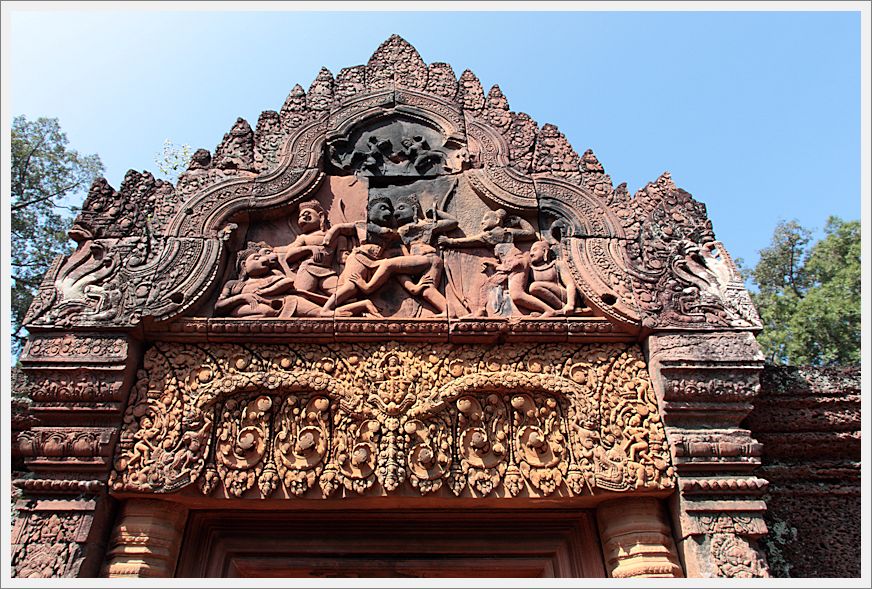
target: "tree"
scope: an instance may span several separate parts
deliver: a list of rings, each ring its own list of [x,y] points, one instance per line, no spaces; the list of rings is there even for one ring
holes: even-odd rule
[[[180,175],[185,172],[193,154],[191,147],[188,144],[176,145],[169,139],[165,139],[163,146],[163,150],[160,154],[156,154],[154,160],[163,178],[171,182],[175,183]]]
[[[861,277],[860,254],[860,223],[830,216],[824,229],[825,237],[810,247],[811,232],[794,221],[779,223],[774,232],[771,245],[760,252],[760,260],[750,275],[760,291],[752,293],[765,329],[758,339],[768,359],[774,363],[826,365],[859,363],[860,354],[860,289]]]
[[[70,253],[71,243],[66,233],[71,225],[71,215],[83,199],[83,194],[93,180],[103,172],[103,165],[98,155],[83,155],[67,147],[68,139],[55,118],[40,118],[30,122],[22,115],[13,120],[11,136],[11,214],[12,304],[12,349],[18,354],[26,338],[22,321],[45,273],[57,255]]]

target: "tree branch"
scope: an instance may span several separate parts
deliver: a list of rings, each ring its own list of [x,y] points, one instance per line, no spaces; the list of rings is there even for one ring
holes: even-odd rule
[[[64,188],[54,193],[37,198],[31,200],[23,203],[17,203],[11,206],[12,211],[17,211],[25,208],[28,206],[41,202],[52,199],[65,193],[77,187],[83,183],[80,180],[79,182]]]

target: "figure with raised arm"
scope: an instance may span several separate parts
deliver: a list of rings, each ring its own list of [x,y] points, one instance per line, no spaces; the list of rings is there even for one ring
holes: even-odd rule
[[[444,296],[438,289],[443,269],[443,263],[439,253],[432,243],[437,235],[450,231],[457,227],[458,222],[454,217],[434,206],[420,219],[421,207],[417,196],[413,194],[397,197],[394,215],[402,245],[403,255],[384,259],[378,262],[376,271],[368,281],[358,280],[358,286],[363,293],[370,294],[381,288],[392,275],[397,274],[397,278],[404,289],[414,296],[419,296],[429,303],[436,311],[437,316],[444,315],[447,311],[447,303]],[[416,281],[411,276],[421,274],[420,278]]]
[[[495,246],[500,243],[516,243],[535,239],[536,233],[532,225],[527,221],[519,217],[508,215],[505,209],[502,208],[486,212],[482,218],[479,232],[474,235],[456,238],[441,236],[438,241],[439,245],[450,248],[462,248]]]
[[[278,261],[287,276],[293,277],[295,292],[322,306],[335,290],[338,278],[334,266],[335,248],[326,247],[324,243],[327,227],[326,214],[319,201],[311,200],[299,204],[298,224],[302,233],[289,245],[274,248]],[[295,271],[292,268],[292,263],[302,259]]]
[[[347,258],[343,269],[338,279],[335,293],[329,297],[322,307],[321,314],[327,316],[339,311],[337,307],[356,295],[365,294],[358,285],[366,283],[374,274],[387,246],[398,238],[396,230],[392,227],[394,210],[391,200],[386,197],[374,197],[367,204],[367,220],[355,222],[336,224],[327,231],[323,239],[323,245],[332,248],[340,236],[356,236],[360,244],[352,249]]]

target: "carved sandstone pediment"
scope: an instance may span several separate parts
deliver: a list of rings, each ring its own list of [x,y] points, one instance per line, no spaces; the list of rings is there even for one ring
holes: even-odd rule
[[[715,241],[704,207],[664,175],[631,198],[623,184],[616,188],[591,150],[579,156],[555,125],[538,126],[528,115],[512,111],[498,86],[485,93],[475,75],[466,70],[458,79],[447,64],[426,65],[412,46],[395,35],[379,47],[366,66],[346,67],[336,76],[323,68],[307,92],[297,85],[278,111],[264,111],[254,128],[239,118],[212,153],[200,149],[175,186],[132,171],[117,192],[102,179],[94,184],[72,235],[81,244],[74,254],[53,266],[26,320],[31,326],[150,326],[185,317],[300,320],[343,316],[419,320],[443,317],[450,331],[467,319],[528,320],[582,317],[603,317],[627,334],[658,328],[752,328],[760,325],[736,268],[721,244]],[[319,218],[301,226],[306,206]]]

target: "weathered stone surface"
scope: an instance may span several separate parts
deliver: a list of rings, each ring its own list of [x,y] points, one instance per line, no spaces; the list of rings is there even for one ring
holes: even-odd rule
[[[771,482],[766,495],[767,510],[766,521],[771,533],[763,542],[774,577],[859,577],[861,572],[860,401],[860,366],[840,368],[788,367],[767,366],[761,376],[761,392],[754,409],[745,422],[763,444],[762,463],[759,473]]]
[[[246,312],[246,317],[330,317],[337,313],[333,295],[352,306],[339,313],[412,319],[445,316],[448,320],[481,315],[531,318],[579,314],[605,317],[630,334],[645,328],[758,328],[759,321],[735,267],[721,244],[716,242],[704,206],[676,186],[667,173],[631,198],[622,185],[617,190],[590,149],[581,158],[554,124],[539,128],[527,114],[512,112],[505,94],[495,85],[486,95],[477,77],[467,69],[457,80],[451,67],[437,62],[428,67],[410,44],[396,35],[383,42],[365,66],[344,67],[336,78],[324,67],[307,90],[295,85],[279,111],[264,111],[255,129],[239,118],[212,154],[199,149],[176,186],[130,171],[118,193],[102,179],[94,184],[72,234],[80,243],[79,251],[54,265],[25,323],[45,327],[115,326],[134,327],[146,320],[168,321],[184,313],[208,317],[215,315],[216,295],[231,281],[240,281],[238,257],[256,242],[271,252],[257,287],[253,281],[233,296],[260,297],[260,313]],[[322,263],[296,248],[292,259],[284,255],[302,235],[293,222],[300,203],[313,197],[325,211],[339,208],[330,223],[357,228],[331,244],[310,244],[330,261]],[[548,242],[547,262],[565,268],[575,287],[555,274],[543,282],[527,262],[533,242]],[[328,275],[347,276],[316,293],[294,287],[297,268],[315,263]],[[366,190],[315,193],[326,176],[359,178]],[[367,211],[383,196],[388,212],[378,221],[368,218]],[[502,262],[495,246],[515,242],[517,252]],[[494,215],[504,216],[485,227],[480,223]],[[457,254],[454,244],[476,244]],[[575,306],[566,298],[576,292]]]
[[[169,493],[197,483],[204,494],[231,497],[303,496],[312,498],[395,493],[408,486],[420,495],[441,494],[471,497],[568,497],[602,493],[670,489],[673,484],[663,430],[638,347],[617,344],[588,347],[549,345],[507,345],[500,347],[459,347],[432,344],[400,345],[359,344],[336,347],[315,345],[242,347],[233,345],[202,346],[161,344],[147,352],[125,419],[110,485],[114,491]]]

